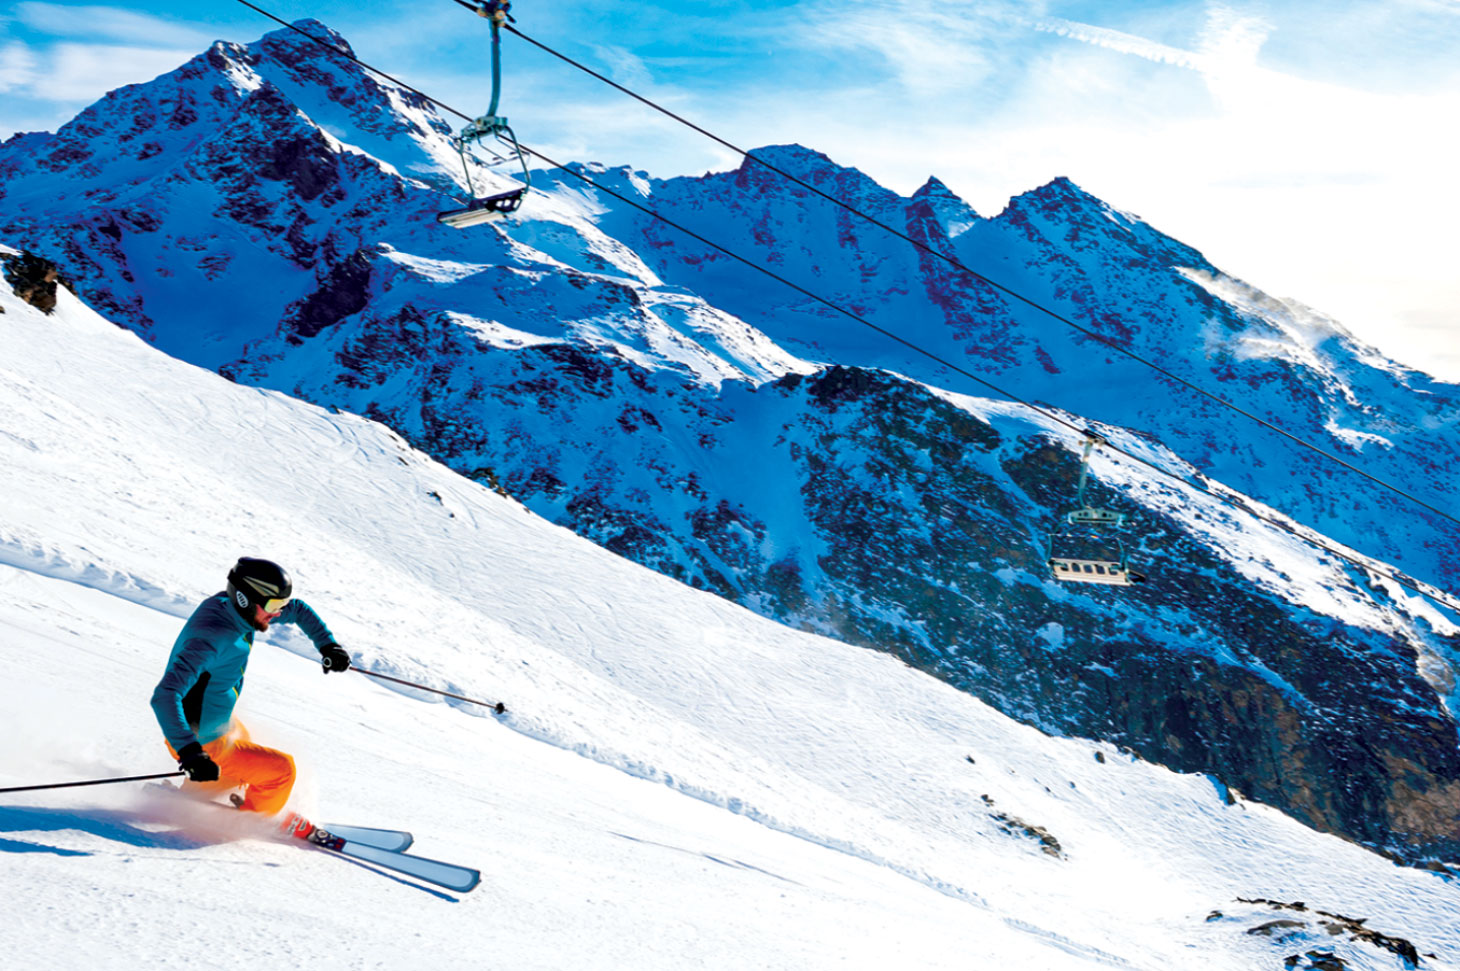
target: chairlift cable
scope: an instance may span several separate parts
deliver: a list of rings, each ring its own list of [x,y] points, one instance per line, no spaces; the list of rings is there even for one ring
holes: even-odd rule
[[[522,146],[522,151],[610,196],[768,276],[849,318],[887,336],[957,373],[1053,421],[1085,436],[1089,434],[1088,429],[1049,410],[1017,396],[913,343],[806,289],[771,270],[697,234],[657,212],[598,183],[589,177],[527,146]],[[1302,542],[1324,551],[1366,572],[1395,583],[1422,597],[1431,599],[1460,614],[1460,598],[1434,584],[1409,579],[1385,570],[1310,536],[1305,536],[1291,525],[1269,517],[1215,491],[1199,481],[1193,481],[1104,440],[1105,447],[1181,485],[1196,489],[1242,513],[1283,530]],[[292,29],[330,51],[345,57],[370,72],[416,94],[445,111],[469,121],[470,116],[321,39],[263,10],[248,0],[237,0],[272,20]],[[453,0],[466,6],[464,0]],[[1421,589],[1421,582],[1430,590]]]
[[[1168,379],[1217,403],[1387,489],[1459,526],[1460,518],[1359,467],[1225,398],[1177,375],[1168,369],[1089,328],[1035,301],[967,266],[956,258],[940,251],[742,148],[526,34],[512,25],[504,28],[545,52],[586,73],[647,106],[697,132],[746,159],[753,161],[799,186],[838,206],[1031,308],[1152,369]],[[465,0],[452,0],[465,7],[473,9]]]

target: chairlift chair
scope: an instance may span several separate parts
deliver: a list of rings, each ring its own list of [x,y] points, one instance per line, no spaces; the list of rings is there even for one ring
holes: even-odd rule
[[[518,209],[527,191],[525,187],[479,199],[475,198],[465,208],[438,213],[438,221],[454,228],[465,228],[500,219],[504,216]]]
[[[1102,530],[1122,527],[1127,517],[1125,513],[1086,504],[1084,498],[1091,452],[1102,439],[1087,430],[1077,497],[1078,508],[1064,514],[1061,521],[1071,529],[1057,530],[1050,535],[1047,562],[1054,578],[1063,581],[1118,586],[1126,586],[1143,581],[1145,577],[1131,573],[1124,545],[1117,536],[1107,536]]]
[[[467,188],[472,197],[467,206],[438,213],[437,221],[454,228],[467,228],[499,219],[517,210],[530,187],[530,176],[524,154],[505,118],[497,114],[500,97],[500,28],[502,23],[510,19],[508,0],[483,0],[474,7],[477,15],[489,20],[491,28],[492,88],[491,102],[487,112],[464,127],[455,140],[461,157]],[[468,147],[490,137],[494,137],[511,151],[508,157],[493,154],[495,164],[516,158],[522,167],[524,184],[514,189],[484,197],[477,198],[467,156]]]

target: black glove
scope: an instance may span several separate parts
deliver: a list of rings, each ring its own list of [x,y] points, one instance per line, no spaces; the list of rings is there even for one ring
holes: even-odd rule
[[[349,668],[351,659],[349,653],[337,644],[329,644],[320,650],[323,669],[326,674],[332,671],[338,671],[343,672]]]
[[[178,754],[179,768],[187,773],[189,780],[197,782],[210,782],[219,779],[220,771],[218,766],[203,749],[200,743],[194,742],[183,747]]]

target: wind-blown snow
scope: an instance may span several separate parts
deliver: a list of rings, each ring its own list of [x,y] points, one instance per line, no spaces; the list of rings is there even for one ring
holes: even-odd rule
[[[1204,776],[1182,776],[1077,738],[1051,740],[893,658],[793,631],[620,559],[445,468],[377,424],[236,384],[174,361],[62,294],[52,317],[0,294],[0,787],[171,768],[147,702],[182,619],[240,553],[273,556],[294,571],[299,596],[310,601],[364,666],[488,700],[508,714],[388,690],[353,673],[321,678],[304,637],[286,629],[259,639],[240,710],[256,739],[292,750],[304,769],[295,804],[321,821],[406,827],[422,853],[482,868],[483,886],[463,897],[420,887],[317,852],[244,837],[233,818],[146,796],[135,785],[0,796],[0,950],[10,967],[1281,968],[1287,955],[1332,951],[1353,969],[1404,968],[1397,953],[1236,898],[1301,901],[1415,943],[1425,967],[1460,967],[1460,884],[1442,873],[1414,871],[1235,798]],[[1247,933],[1277,917],[1302,925]]]

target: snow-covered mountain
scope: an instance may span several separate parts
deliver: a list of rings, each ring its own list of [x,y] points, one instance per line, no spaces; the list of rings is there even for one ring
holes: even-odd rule
[[[509,707],[502,716],[347,674],[322,677],[308,641],[287,627],[259,638],[239,710],[255,738],[293,751],[304,772],[295,805],[321,820],[412,828],[419,853],[481,868],[484,883],[467,896],[447,893],[264,838],[247,821],[127,785],[0,795],[0,952],[13,968],[262,967],[700,968],[1157,969],[1184,967],[1386,970],[1460,968],[1460,874],[1399,866],[1344,839],[1319,834],[1203,775],[1179,775],[1096,741],[1049,737],[890,657],[787,628],[614,556],[439,464],[378,424],[226,380],[168,357],[94,314],[62,288],[50,316],[23,302],[0,287],[0,430],[0,664],[0,788],[170,769],[147,699],[183,618],[243,550],[278,557],[363,666]]]
[[[992,219],[980,217],[934,178],[907,200],[799,145],[756,150],[767,163],[851,205],[950,259],[946,262],[818,197],[768,168],[747,161],[733,172],[660,180],[626,169],[591,169],[593,180],[703,234],[935,354],[1018,394],[1092,419],[1139,429],[1166,444],[1214,478],[1273,505],[1321,531],[1452,589],[1460,577],[1452,551],[1460,527],[1090,338],[1089,332],[1453,515],[1459,508],[1450,471],[1460,460],[1460,389],[1386,360],[1331,319],[1294,301],[1273,298],[1213,267],[1200,253],[1061,179],[1022,195]],[[737,314],[789,349],[817,360],[891,369],[939,386],[982,392],[964,378],[787,287],[770,284],[761,274],[569,175],[545,175],[602,210],[595,224],[637,250],[664,280],[691,288],[721,309]],[[955,262],[985,275],[982,280],[957,269]],[[1039,312],[1014,294],[1064,317]]]
[[[1096,498],[1136,513],[1129,540],[1149,585],[1119,592],[1062,588],[1046,574],[1044,537],[1076,488],[1079,443],[1068,429],[1026,408],[961,395],[957,379],[772,285],[569,178],[538,193],[510,225],[463,234],[434,222],[458,190],[449,128],[421,98],[383,84],[289,30],[247,46],[222,43],[159,80],[114,92],[54,134],[17,136],[0,148],[0,231],[55,262],[86,300],[168,353],[243,381],[387,423],[416,447],[614,552],[796,627],[885,650],[1048,731],[1104,738],[1183,771],[1203,771],[1314,826],[1416,859],[1460,854],[1460,755],[1456,749],[1460,627],[1423,601],[1199,491],[1100,456],[1093,469]],[[801,148],[767,152],[838,195],[1081,321],[1266,416],[1334,446],[1444,506],[1453,491],[1439,477],[1457,449],[1455,390],[1383,362],[1332,324],[1231,281],[1188,248],[1059,180],[983,220],[934,181],[907,201]],[[1301,533],[1317,524],[1376,558],[1440,582],[1454,579],[1450,534],[1391,496],[1281,447],[1206,401],[1181,398],[1134,365],[755,167],[699,179],[654,180],[629,169],[579,168],[930,347],[1032,396],[1081,412],[1115,442],[1192,482],[1216,473],[1249,510],[1274,501]],[[345,45],[319,23],[302,28]]]

